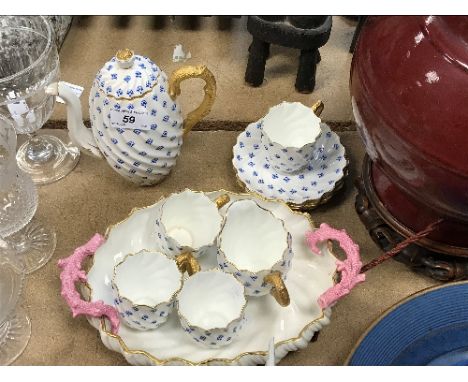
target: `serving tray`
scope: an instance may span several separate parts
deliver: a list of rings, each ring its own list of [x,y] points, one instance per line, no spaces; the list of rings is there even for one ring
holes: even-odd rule
[[[305,233],[315,228],[307,214],[293,211],[285,204],[271,201],[249,194],[237,194],[222,190],[205,193],[213,200],[225,193],[229,194],[231,201],[242,199],[253,199],[261,206],[270,210],[277,217],[283,219],[285,226],[292,236],[292,245],[294,256],[291,269],[285,282],[289,291],[291,302],[289,306],[283,308],[269,295],[259,298],[249,297],[246,312],[246,323],[238,338],[229,346],[217,349],[206,348],[198,345],[181,330],[177,315],[172,314],[166,323],[156,330],[139,332],[121,324],[117,334],[112,333],[110,323],[107,318],[88,317],[89,323],[99,331],[103,344],[111,350],[121,353],[131,365],[245,365],[264,364],[268,359],[270,341],[274,336],[275,362],[279,362],[288,352],[305,348],[315,333],[330,322],[331,308],[321,308],[319,297],[335,285],[337,272],[341,262],[333,255],[326,240],[318,244],[321,254],[313,253],[307,245]],[[113,304],[110,282],[114,265],[128,253],[135,253],[142,249],[158,250],[159,246],[153,231],[154,213],[161,201],[151,206],[134,209],[126,219],[108,228],[105,242],[95,251],[93,263],[87,274],[87,280],[81,291],[85,299],[91,302],[96,302],[100,300],[109,305]],[[202,270],[217,267],[215,251],[205,255],[199,259]],[[229,203],[219,211],[223,214]]]

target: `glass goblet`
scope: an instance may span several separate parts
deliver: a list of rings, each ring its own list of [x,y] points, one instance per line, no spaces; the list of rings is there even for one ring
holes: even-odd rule
[[[56,236],[53,230],[36,222],[30,222],[36,211],[38,203],[38,197],[36,188],[30,177],[24,173],[18,168],[15,155],[17,141],[15,129],[9,120],[0,114],[0,248],[6,248],[15,252],[26,273],[30,273],[46,264],[54,252],[56,243]]]
[[[8,365],[14,361],[24,350],[29,340],[31,333],[31,324],[28,317],[22,308],[18,307],[18,301],[21,293],[24,280],[24,271],[22,267],[18,262],[15,255],[11,251],[0,249],[0,365]]]
[[[36,184],[45,184],[53,182],[65,176],[77,165],[80,153],[78,148],[69,142],[65,143],[55,136],[38,134],[37,132],[49,118],[53,111],[56,97],[45,93],[45,89],[49,84],[58,80],[59,76],[59,58],[55,41],[55,35],[51,24],[44,16],[0,16],[0,113],[9,116],[18,134],[28,134],[28,139],[18,150],[17,154],[18,166],[31,177]]]

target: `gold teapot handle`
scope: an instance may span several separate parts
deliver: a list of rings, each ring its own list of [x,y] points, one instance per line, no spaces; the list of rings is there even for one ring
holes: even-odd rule
[[[197,260],[193,255],[191,252],[186,252],[181,254],[176,257],[176,263],[178,267],[180,272],[183,273],[187,272],[189,276],[191,276],[196,273],[200,271],[200,266]]]
[[[277,271],[271,273],[264,277],[264,282],[271,284],[272,286],[271,292],[270,292],[279,304],[284,307],[290,305],[290,299],[288,291],[281,276],[281,273]]]
[[[188,114],[184,122],[184,136],[202,119],[210,112],[216,96],[216,82],[213,74],[206,66],[203,65],[199,66],[185,66],[174,71],[169,78],[169,94],[173,101],[179,96],[181,92],[180,85],[182,81],[192,78],[202,78],[205,82],[204,91],[205,93],[204,98],[200,106]]]

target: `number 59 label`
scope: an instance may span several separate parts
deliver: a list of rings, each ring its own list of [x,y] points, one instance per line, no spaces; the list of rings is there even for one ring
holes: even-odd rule
[[[136,120],[135,116],[130,116],[124,115],[122,119],[122,120],[123,123],[127,123],[134,124]]]
[[[120,110],[112,109],[110,113],[110,117],[111,127],[125,129],[129,129],[150,130],[152,120],[149,115],[148,111],[126,110]]]

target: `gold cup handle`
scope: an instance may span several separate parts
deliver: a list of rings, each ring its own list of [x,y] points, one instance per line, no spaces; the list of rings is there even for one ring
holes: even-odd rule
[[[319,100],[311,106],[312,111],[319,117],[323,111],[324,107],[323,101]]]
[[[203,65],[199,66],[185,66],[173,72],[169,79],[169,94],[173,101],[179,96],[181,92],[180,85],[182,81],[192,78],[202,78],[205,82],[204,91],[205,93],[204,98],[200,106],[188,114],[184,122],[184,136],[202,119],[210,112],[216,96],[216,81],[211,71],[206,66]]]
[[[181,254],[176,257],[176,262],[180,272],[184,273],[187,272],[189,276],[190,276],[200,271],[200,266],[198,262],[191,252],[186,252]]]
[[[281,272],[276,271],[269,274],[264,278],[264,282],[271,284],[272,286],[271,292],[270,292],[279,304],[284,307],[290,305],[290,299],[288,291],[281,276]]]
[[[229,195],[227,194],[222,194],[224,195],[220,195],[215,201],[215,203],[218,209],[220,209],[228,203],[229,203],[230,199]]]

